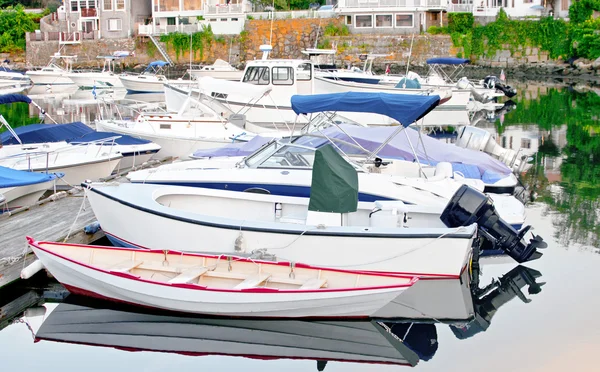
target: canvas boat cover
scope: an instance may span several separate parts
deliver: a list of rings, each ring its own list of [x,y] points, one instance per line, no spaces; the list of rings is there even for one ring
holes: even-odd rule
[[[64,124],[33,124],[20,127],[13,129],[23,144],[55,142],[65,141],[71,143],[81,143],[103,139],[118,136],[122,137],[114,141],[121,145],[146,144],[152,142],[150,141],[112,132],[97,132],[82,122],[76,122]],[[17,144],[20,142],[9,132],[5,132],[0,135],[0,141],[5,145],[10,145]]]
[[[396,158],[411,161],[416,160],[410,146],[412,144],[420,162],[434,165],[441,161],[452,163],[454,170],[462,173],[468,178],[478,178],[489,181],[497,178],[494,174],[501,178],[511,173],[511,169],[500,161],[483,152],[459,147],[452,144],[447,144],[424,134],[420,135],[424,144],[420,143],[418,131],[410,128],[395,136],[378,154],[379,157]],[[332,138],[337,138],[352,143],[350,136],[367,150],[373,151],[395,131],[395,127],[361,127],[347,124],[343,124],[338,127],[332,126],[322,131],[323,135]],[[344,146],[343,151],[350,150]],[[350,153],[359,153],[355,150]]]
[[[358,112],[373,113],[382,114],[394,119],[406,127],[423,117],[437,106],[441,98],[437,95],[426,96],[422,95],[394,94],[389,93],[367,92],[345,92],[341,93],[306,95],[296,95],[292,96],[291,101],[292,108],[296,114],[304,114],[327,111]]]
[[[51,173],[51,174],[31,172],[13,169],[0,166],[0,188],[14,187],[30,185],[41,183],[53,180],[57,178],[64,175],[60,173],[56,174]]]
[[[431,58],[426,60],[427,65],[428,64],[439,64],[452,65],[456,65],[468,63],[470,62],[469,59],[465,59],[453,57],[439,57],[437,58]]]
[[[358,177],[356,169],[351,165],[330,145],[324,145],[316,151],[312,173],[312,178],[309,205],[309,211],[336,213],[347,213],[356,211],[358,203]]]
[[[209,157],[224,157],[247,156],[253,153],[267,143],[273,139],[270,137],[255,136],[249,142],[238,142],[225,145],[221,147],[208,149],[201,149],[194,152],[193,156],[194,158]]]
[[[421,88],[421,86],[420,82],[416,79],[409,79],[403,76],[395,86],[395,88],[419,89]]]
[[[4,95],[0,95],[0,104],[8,104],[12,103],[21,102],[29,104],[31,103],[31,99],[28,97],[24,95],[20,94],[8,94]]]

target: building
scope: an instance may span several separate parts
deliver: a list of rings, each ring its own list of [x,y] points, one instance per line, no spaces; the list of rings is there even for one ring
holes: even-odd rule
[[[568,17],[568,10],[572,0],[450,0],[448,7],[448,12],[472,12],[475,17],[481,19],[493,20],[496,16],[502,7],[509,17],[514,18],[536,17],[547,16],[551,15],[557,18],[563,18]]]
[[[344,17],[344,22],[353,33],[399,33],[410,34],[425,31],[432,26],[442,26],[446,21],[445,13],[449,5],[448,0],[338,0],[336,13]]]
[[[60,37],[59,42],[63,44],[71,44],[80,42],[87,39],[115,39],[133,36],[140,25],[145,24],[151,16],[151,0],[69,0],[57,10],[58,16]]]

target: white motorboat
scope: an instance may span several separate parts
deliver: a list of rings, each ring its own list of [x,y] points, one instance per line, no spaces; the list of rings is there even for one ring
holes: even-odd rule
[[[203,66],[197,69],[188,69],[187,71],[190,76],[194,79],[199,79],[205,76],[208,76],[216,79],[233,80],[238,81],[242,78],[244,71],[237,69],[227,62],[221,59],[217,59],[213,64]]]
[[[439,95],[444,103],[438,106],[420,122],[424,125],[434,125],[447,124],[451,125],[468,124],[469,120],[466,108],[469,98],[469,94],[458,93],[455,98],[451,88],[418,90],[398,89],[383,85],[363,84],[325,79],[316,74],[310,61],[304,60],[293,60],[264,59],[248,61],[242,81],[236,82],[225,81],[205,77],[199,80],[199,88],[190,89],[193,96],[205,96],[217,112],[224,112],[226,117],[243,114],[248,122],[271,128],[277,124],[287,124],[291,126],[298,119],[291,107],[291,96],[302,95],[354,91],[352,90],[387,92],[395,94],[408,94]],[[351,120],[369,125],[393,125],[398,123],[387,115],[367,114],[356,112],[340,112],[341,115]],[[170,104],[177,101],[182,102],[190,93],[189,88],[165,87],[166,101]],[[168,98],[171,94],[175,98]],[[262,88],[257,93],[257,88]]]
[[[121,107],[118,101],[106,102],[107,106],[103,113],[108,117],[95,121],[96,129],[101,132],[105,131],[144,139],[160,145],[161,149],[154,157],[163,159],[168,157],[185,159],[197,149],[214,147],[234,142],[245,141],[254,134],[230,123],[212,109],[197,101],[188,99],[181,108],[179,112],[168,112],[156,109],[136,112],[136,117],[132,120],[124,120],[121,112],[126,107]]]
[[[45,174],[16,170],[0,166],[0,195],[4,195],[4,199],[0,204],[0,213],[21,207],[33,205],[48,189],[51,189],[58,178],[62,177],[62,174]]]
[[[261,190],[266,193],[289,196],[310,197],[311,173],[315,151],[325,144],[333,143],[359,170],[360,187],[359,200],[371,202],[378,200],[400,200],[408,204],[436,207],[440,211],[463,183],[484,191],[486,184],[481,178],[486,171],[497,176],[498,180],[487,184],[498,186],[510,181],[510,169],[487,156],[455,148],[440,155],[436,149],[432,149],[432,158],[427,155],[427,149],[420,148],[422,140],[417,132],[406,128],[405,135],[410,149],[418,148],[418,152],[411,152],[395,146],[397,133],[404,127],[389,128],[373,128],[373,133],[356,134],[363,128],[350,128],[342,126],[339,131],[335,128],[325,129],[296,138],[279,140],[266,145],[247,158],[215,159],[176,163],[149,170],[130,173],[128,177],[133,182],[195,186],[238,191]],[[389,115],[407,126],[430,111],[440,100],[436,97],[387,95],[383,93],[346,93],[340,94],[293,97],[306,103],[296,107],[299,112],[358,110]],[[492,194],[502,217],[517,229],[521,228],[525,219],[525,209],[522,203],[513,196]],[[443,161],[445,159],[461,167],[455,172],[451,163]],[[384,139],[380,132],[387,132]],[[357,135],[356,140],[350,133]]]
[[[28,85],[31,83],[28,76],[18,71],[12,70],[5,60],[0,66],[0,82],[6,82],[19,83],[24,86]]]
[[[119,75],[114,73],[114,62],[124,57],[120,56],[117,56],[114,55],[110,56],[98,56],[97,58],[104,60],[102,71],[78,72],[79,71],[73,72],[67,75],[75,84],[81,88],[97,89],[104,88],[123,88]]]
[[[61,124],[34,124],[23,126],[13,129],[0,114],[0,127],[4,126],[9,130],[0,135],[0,142],[4,147],[0,152],[5,154],[16,155],[20,153],[24,145],[31,146],[49,151],[51,146],[53,150],[59,149],[67,151],[70,145],[84,145],[91,143],[98,147],[98,152],[121,154],[123,159],[119,164],[119,169],[133,168],[146,162],[160,150],[160,146],[150,141],[110,132],[98,132],[81,122]],[[0,96],[0,103],[21,102],[32,104],[39,108],[29,97],[17,94]]]
[[[401,300],[404,292],[419,281],[419,277],[345,270],[333,270],[296,263],[262,261],[232,256],[227,257],[184,253],[175,251],[148,251],[44,242],[37,242],[28,237],[29,245],[47,270],[72,293],[161,309],[201,314],[225,316],[276,318],[401,318],[404,306],[395,302]]]
[[[38,85],[56,85],[73,84],[73,82],[67,75],[71,73],[73,60],[77,58],[77,56],[64,56],[57,53],[52,58],[52,59],[48,65],[38,70],[30,70],[25,73],[30,79],[33,84]],[[56,59],[63,59],[67,68],[62,68],[55,63]]]
[[[145,71],[138,75],[131,75],[123,74],[118,76],[122,85],[128,92],[141,93],[163,93],[163,86],[168,80],[162,73],[163,67],[169,63],[162,61],[154,61],[149,64]]]
[[[93,142],[77,146],[61,142],[59,143],[18,146],[5,146],[0,149],[0,166],[20,170],[49,173],[64,173],[64,177],[56,182],[57,188],[67,188],[77,185],[86,180],[98,180],[110,176],[117,167],[123,157],[120,153],[103,151],[102,147]]]

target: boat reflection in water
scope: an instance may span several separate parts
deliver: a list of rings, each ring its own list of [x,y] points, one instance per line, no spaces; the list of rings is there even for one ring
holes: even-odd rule
[[[66,301],[58,305],[45,320],[36,335],[36,341],[44,340],[98,346],[111,347],[128,351],[153,351],[197,356],[208,355],[223,355],[262,359],[307,359],[317,361],[317,369],[322,372],[328,361],[340,361],[358,363],[373,363],[414,366],[421,360],[430,360],[438,349],[436,325],[433,320],[390,322],[370,321],[323,321],[208,318],[168,312],[160,312],[69,295]],[[472,287],[474,317],[460,322],[446,321],[459,339],[469,337],[488,328],[494,314],[502,305],[516,297],[528,302],[520,289],[528,285],[530,294],[538,293],[544,283],[535,283],[541,273],[523,266],[518,266],[484,288]],[[465,288],[470,285],[463,281]]]

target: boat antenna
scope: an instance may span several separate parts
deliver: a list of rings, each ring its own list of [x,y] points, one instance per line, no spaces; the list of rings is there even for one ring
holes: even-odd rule
[[[413,32],[412,36],[407,63],[406,73],[405,74],[403,86],[404,90],[406,87],[408,71],[409,72],[410,59],[412,52],[413,45],[414,39],[414,34]]]
[[[276,0],[273,0],[272,4],[273,4],[272,6],[271,21],[270,35],[269,44],[272,45],[272,40],[273,26],[275,15],[275,6],[274,1]]]

